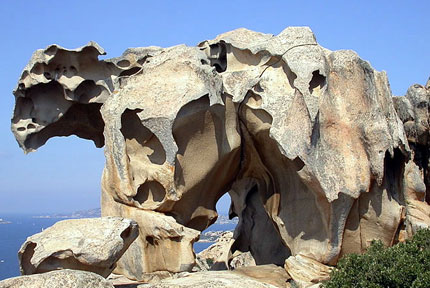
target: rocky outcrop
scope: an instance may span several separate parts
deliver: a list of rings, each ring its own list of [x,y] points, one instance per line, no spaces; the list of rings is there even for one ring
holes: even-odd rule
[[[231,246],[234,242],[233,233],[229,231],[226,231],[221,234],[214,244],[210,246],[196,255],[197,265],[197,271],[204,270],[202,271],[213,269],[213,270],[234,269],[245,266],[256,266],[255,261],[252,256],[250,252],[244,252],[236,251],[233,256],[231,252]]]
[[[404,125],[408,141],[412,151],[412,160],[406,164],[404,172],[404,193],[405,203],[404,227],[399,233],[400,240],[411,238],[414,233],[419,229],[430,227],[430,187],[430,126],[429,122],[430,92],[430,78],[425,86],[417,84],[411,86],[408,90],[405,96],[397,97],[393,98],[396,110]]]
[[[285,269],[299,287],[309,287],[327,280],[329,280],[330,273],[331,271],[331,267],[322,264],[312,259],[305,256],[298,255],[296,256],[290,256],[285,262]]]
[[[48,272],[53,270],[64,269],[84,270],[96,273],[102,276],[107,277],[115,269],[115,264],[138,235],[138,231],[136,223],[132,220],[115,217],[102,217],[104,218],[81,219],[66,220],[58,222],[52,226],[39,233],[29,237],[22,246],[18,253],[20,264],[21,273],[25,275]]]
[[[139,288],[149,287],[154,288],[178,288],[199,287],[216,288],[221,287],[225,288],[248,287],[264,288],[281,287],[290,287],[287,282],[290,278],[283,268],[281,268],[274,265],[261,265],[263,266],[248,267],[244,267],[231,271],[212,271],[192,273],[182,273],[171,279],[163,280],[157,283],[140,285]]]
[[[233,232],[227,231],[221,234],[214,244],[213,244],[198,254],[198,258],[205,262],[209,264],[209,268],[211,268],[213,264],[219,262],[223,263],[222,267],[227,268],[228,266],[231,244],[235,241],[231,238],[233,237]]]
[[[47,288],[45,287],[54,288],[115,288],[112,284],[99,275],[90,272],[64,269],[66,270],[53,271],[45,273],[27,276],[21,276],[0,281],[0,287],[3,288]]]
[[[199,237],[200,232],[177,223],[173,217],[158,212],[142,210],[131,207],[123,208],[125,207],[112,200],[109,206],[106,201],[105,195],[102,195],[102,202],[104,206],[103,213],[109,215],[119,215],[126,218],[134,219],[139,225],[139,236],[130,246],[118,262],[115,272],[124,275],[129,278],[140,281],[145,281],[150,273],[160,271],[167,271],[175,273],[186,271],[191,271],[195,263],[193,248],[193,244]]]
[[[178,46],[167,48],[150,47],[129,49],[121,57],[105,60],[96,59],[104,51],[93,42],[73,51],[54,45],[36,52],[22,74],[15,91],[16,105],[12,121],[12,129],[21,147],[27,152],[35,150],[53,136],[75,135],[95,142],[96,146],[105,146],[106,165],[102,176],[102,214],[130,217],[139,223],[140,236],[118,263],[118,271],[136,279],[145,273],[161,270],[173,272],[189,271],[195,262],[191,246],[197,235],[217,219],[215,204],[227,191],[232,197],[231,215],[240,217],[229,253],[250,251],[256,263],[284,265],[285,259],[299,255],[326,265],[334,265],[342,254],[364,251],[374,238],[390,246],[416,227],[428,225],[428,219],[418,213],[427,214],[429,193],[413,179],[423,179],[427,185],[426,154],[411,146],[425,145],[428,117],[419,101],[428,90],[425,86],[410,92],[409,104],[402,99],[396,112],[385,72],[376,71],[351,50],[331,51],[320,46],[308,27],[289,27],[276,36],[240,29],[219,35],[216,39],[202,42],[196,47]],[[409,205],[407,195],[415,195],[416,201]],[[408,164],[412,154],[416,168]]]

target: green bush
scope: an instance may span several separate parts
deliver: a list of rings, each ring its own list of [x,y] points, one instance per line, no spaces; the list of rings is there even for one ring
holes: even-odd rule
[[[361,255],[351,254],[344,257],[340,260],[336,268],[332,271],[330,280],[321,285],[326,288],[353,287],[365,287],[372,288],[387,287],[391,288],[400,287],[426,288],[430,287],[430,229],[421,229],[412,239],[389,248],[385,248],[381,241],[373,241],[367,252]]]

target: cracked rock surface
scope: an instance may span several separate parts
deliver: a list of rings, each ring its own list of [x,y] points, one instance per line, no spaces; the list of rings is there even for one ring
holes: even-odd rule
[[[230,245],[231,255],[236,251],[250,251],[257,264],[275,264],[282,266],[289,257],[298,255],[325,265],[334,265],[342,254],[364,251],[374,238],[389,246],[414,232],[415,227],[427,227],[430,223],[427,212],[429,200],[426,162],[409,160],[429,158],[416,152],[415,145],[427,145],[428,115],[420,100],[429,88],[422,87],[394,106],[386,74],[375,70],[352,50],[331,51],[319,45],[308,27],[289,27],[276,36],[243,29],[231,31],[192,47],[181,45],[167,48],[153,47],[127,49],[121,57],[99,61],[97,56],[105,52],[93,42],[81,48],[69,50],[56,45],[36,51],[23,73],[14,92],[16,104],[12,120],[12,131],[25,152],[34,151],[51,137],[74,135],[94,141],[97,147],[104,146],[106,159],[102,180],[102,214],[133,218],[139,225],[140,235],[132,245],[133,253],[126,252],[118,263],[118,270],[139,281],[145,273],[162,270],[172,272],[191,271],[195,256],[191,248],[199,233],[216,221],[215,204],[222,195],[229,193],[232,199],[230,215],[240,217]],[[412,138],[410,126],[416,125],[418,134]],[[407,203],[414,196],[413,207]]]

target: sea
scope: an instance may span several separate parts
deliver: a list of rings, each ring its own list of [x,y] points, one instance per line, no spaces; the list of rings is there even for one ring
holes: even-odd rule
[[[21,246],[29,236],[40,232],[43,230],[64,219],[54,218],[35,218],[31,215],[0,214],[0,217],[5,221],[12,222],[9,224],[0,224],[0,280],[16,276],[20,276],[19,266],[17,254]],[[208,231],[221,231],[234,230],[236,224],[232,224],[214,224],[202,233]],[[212,242],[195,242],[194,247],[195,253],[198,253],[213,244]]]

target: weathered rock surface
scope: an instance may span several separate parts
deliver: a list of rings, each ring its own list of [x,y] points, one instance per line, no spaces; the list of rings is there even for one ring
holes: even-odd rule
[[[411,86],[408,90],[405,96],[397,97],[393,98],[397,112],[404,125],[408,141],[412,151],[411,161],[406,164],[404,171],[404,190],[405,205],[404,226],[400,232],[400,241],[412,237],[416,230],[430,227],[430,194],[430,126],[429,122],[430,92],[430,78],[425,86],[417,84]]]
[[[65,269],[64,270],[54,271],[40,274],[11,278],[1,281],[0,282],[0,288],[76,288],[115,288],[109,281],[98,275],[90,272]]]
[[[164,279],[175,277],[175,275],[177,274],[166,271],[156,271],[158,272],[147,273],[144,275],[140,281],[134,280],[132,280],[128,278],[123,275],[117,274],[112,273],[107,279],[117,288],[135,288],[139,285],[143,283],[157,283]],[[184,273],[188,273],[186,272],[181,272]]]
[[[102,276],[107,277],[115,269],[115,264],[138,235],[137,223],[132,220],[115,217],[102,217],[104,218],[77,219],[60,221],[43,231],[28,238],[19,251],[18,255],[20,263],[21,274],[25,275],[48,272],[53,270],[64,269],[71,269],[88,271],[96,273]]]
[[[198,238],[200,232],[177,223],[173,217],[158,212],[142,210],[131,207],[124,208],[124,206],[114,201],[107,195],[102,195],[103,214],[110,215],[119,215],[126,218],[134,219],[139,224],[139,236],[130,246],[118,262],[118,266],[115,272],[124,275],[128,278],[143,281],[148,278],[148,273],[160,271],[167,271],[175,273],[185,271],[191,271],[195,263],[193,244]],[[107,201],[112,202],[107,205]]]
[[[197,256],[203,261],[209,264],[209,268],[211,268],[213,264],[219,262],[223,263],[222,266],[224,269],[228,267],[228,263],[230,259],[231,253],[230,251],[231,245],[234,241],[233,236],[233,232],[227,231],[222,233],[215,243],[199,253]]]
[[[300,255],[295,256],[290,256],[285,262],[285,269],[295,282],[301,287],[308,287],[322,282],[329,279],[329,275],[331,271],[331,267],[322,264],[318,262],[313,259]]]
[[[233,236],[233,232],[227,231],[222,233],[215,243],[210,246],[196,255],[197,264],[198,268],[197,271],[203,271],[212,269],[214,270],[233,269],[245,266],[256,266],[255,261],[249,251],[243,253],[237,250],[235,254],[231,254],[231,246],[234,242]]]
[[[134,218],[140,226],[140,236],[118,263],[118,271],[138,280],[144,273],[162,270],[172,272],[189,271],[195,262],[191,246],[198,234],[217,219],[215,204],[227,191],[232,197],[231,216],[239,216],[239,222],[231,242],[230,254],[250,251],[256,263],[283,265],[287,257],[300,255],[326,265],[334,265],[342,254],[364,251],[374,238],[391,245],[418,227],[428,225],[429,189],[428,158],[428,87],[417,86],[408,92],[407,99],[396,100],[396,112],[386,74],[375,70],[351,50],[331,51],[320,46],[308,27],[289,27],[276,36],[240,29],[225,33],[196,47],[178,46],[167,48],[154,47],[129,49],[121,57],[105,60],[96,59],[104,51],[94,43],[75,50],[68,50],[55,45],[36,52],[25,69],[15,91],[16,105],[12,121],[12,130],[24,152],[34,151],[53,136],[75,135],[93,140],[98,147],[105,145],[106,164],[102,179],[102,214]]]
[[[247,251],[248,252],[243,252],[235,253],[233,254],[233,258],[230,260],[229,267],[233,268],[231,269],[236,269],[242,267],[247,267],[256,266],[255,260],[252,255],[251,252]]]
[[[289,283],[286,282],[290,279],[288,274],[280,267],[273,265],[261,265],[263,266],[248,267],[244,267],[231,271],[211,271],[192,273],[183,273],[176,276],[175,278],[163,280],[157,283],[139,285],[138,288],[172,288],[203,287],[208,288],[223,287],[227,288],[248,287],[264,288],[279,287],[289,287]]]

